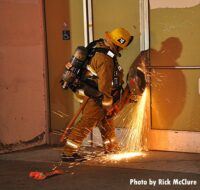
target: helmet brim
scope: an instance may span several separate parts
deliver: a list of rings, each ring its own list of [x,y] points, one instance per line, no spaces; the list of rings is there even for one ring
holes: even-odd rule
[[[134,36],[130,36],[130,39],[126,47],[128,47],[134,39]]]
[[[135,36],[130,36],[130,39],[127,45],[124,47],[116,42],[112,37],[109,31],[108,33],[106,30],[105,35],[105,37],[108,39],[117,46],[122,47],[120,48],[124,49],[129,46],[132,41],[133,41],[134,37]]]

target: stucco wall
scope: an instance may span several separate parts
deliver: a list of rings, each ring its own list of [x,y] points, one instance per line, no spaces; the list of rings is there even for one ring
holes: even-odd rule
[[[42,0],[0,0],[0,21],[1,25],[0,30],[0,144],[1,142],[0,150],[5,149],[17,149],[43,143],[46,141],[45,136],[45,132],[47,128],[46,82],[45,63],[44,33]]]

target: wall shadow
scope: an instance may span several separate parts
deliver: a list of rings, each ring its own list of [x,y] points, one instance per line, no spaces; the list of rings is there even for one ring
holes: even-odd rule
[[[183,73],[181,69],[159,68],[165,66],[172,66],[174,67],[179,66],[178,60],[181,56],[181,54],[183,47],[181,42],[179,38],[174,37],[170,37],[161,43],[161,47],[160,50],[150,49],[150,64],[152,67],[151,74],[152,84],[151,88],[152,100],[152,128],[157,129],[172,129],[177,130],[181,130],[181,126],[173,125],[175,120],[179,116],[182,111],[184,107],[186,96],[186,81]]]

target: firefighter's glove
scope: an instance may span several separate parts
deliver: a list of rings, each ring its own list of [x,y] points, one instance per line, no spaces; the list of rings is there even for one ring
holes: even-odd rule
[[[133,103],[138,101],[138,99],[136,98],[138,98],[136,94],[132,92],[129,93],[128,101],[129,103]]]
[[[114,113],[114,108],[112,107],[108,108],[105,109],[104,107],[104,109],[106,114],[106,117],[110,118],[113,117]]]
[[[108,109],[106,109],[106,116],[107,118],[111,118],[117,115],[120,111],[119,105],[117,104],[113,104],[115,105],[111,105],[113,106]]]

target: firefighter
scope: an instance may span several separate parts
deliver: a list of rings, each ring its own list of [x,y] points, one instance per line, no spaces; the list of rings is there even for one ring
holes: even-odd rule
[[[84,109],[81,117],[74,128],[71,131],[66,138],[66,142],[64,147],[64,151],[62,157],[62,161],[72,161],[80,158],[78,151],[82,143],[85,138],[91,131],[93,127],[98,126],[100,130],[104,146],[105,153],[115,152],[119,150],[118,142],[116,141],[115,130],[111,120],[108,120],[106,116],[111,109],[114,102],[119,98],[120,94],[120,90],[122,86],[123,70],[117,62],[117,57],[121,56],[120,51],[129,45],[133,39],[129,32],[123,28],[117,28],[110,32],[105,32],[105,38],[96,45],[96,47],[104,48],[110,50],[109,55],[99,52],[95,53],[91,60],[89,65],[96,74],[98,78],[94,79],[98,87],[98,90],[103,94],[103,98],[101,100],[101,104],[90,97]]]

